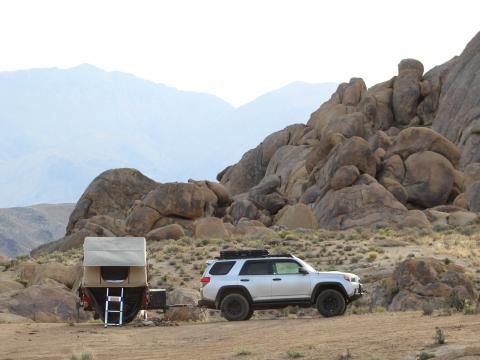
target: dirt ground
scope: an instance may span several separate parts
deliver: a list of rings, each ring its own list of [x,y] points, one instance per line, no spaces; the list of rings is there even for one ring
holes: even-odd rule
[[[424,316],[417,312],[381,313],[345,316],[338,318],[255,320],[244,322],[226,322],[187,324],[171,327],[129,327],[104,329],[101,324],[84,324],[72,326],[65,324],[0,324],[0,359],[68,359],[74,354],[91,353],[94,359],[177,359],[283,359],[294,358],[335,360],[349,348],[354,359],[375,359],[390,360],[401,359],[417,351],[431,349],[436,326],[445,330],[447,345],[477,345],[480,338],[480,315]]]

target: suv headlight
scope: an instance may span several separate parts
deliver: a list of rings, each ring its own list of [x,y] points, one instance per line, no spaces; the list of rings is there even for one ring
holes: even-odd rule
[[[360,282],[360,281],[359,277],[355,276],[352,276],[344,274],[344,279],[350,282]]]

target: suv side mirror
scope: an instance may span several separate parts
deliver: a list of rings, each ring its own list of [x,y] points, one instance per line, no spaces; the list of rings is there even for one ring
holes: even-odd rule
[[[301,267],[300,267],[298,271],[300,274],[307,275],[308,273],[308,272],[305,268]]]

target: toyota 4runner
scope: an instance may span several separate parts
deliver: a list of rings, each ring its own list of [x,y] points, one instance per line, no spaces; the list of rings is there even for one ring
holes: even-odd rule
[[[348,304],[361,297],[364,292],[359,277],[353,274],[332,271],[328,272],[317,272],[310,265],[298,258],[289,254],[271,255],[265,250],[243,250],[241,251],[220,251],[220,257],[207,262],[207,267],[201,279],[201,299],[197,305],[213,309],[220,309],[223,317],[231,321],[249,320],[253,314],[254,310],[279,308],[294,305],[305,307],[315,306],[322,315],[327,317],[343,315]]]

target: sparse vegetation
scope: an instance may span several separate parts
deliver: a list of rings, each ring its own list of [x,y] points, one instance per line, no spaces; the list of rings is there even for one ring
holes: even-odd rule
[[[304,355],[296,350],[292,349],[288,349],[287,352],[287,354],[288,358],[292,359],[299,358],[303,357]]]
[[[378,253],[376,252],[370,252],[367,257],[366,259],[368,262],[372,262],[376,260],[378,256]]]
[[[434,308],[432,303],[428,301],[425,301],[422,306],[423,315],[428,316],[432,315]]]
[[[455,310],[460,312],[464,310],[466,303],[466,299],[462,297],[456,292],[452,292],[450,296],[446,298],[445,302],[447,307],[455,309]]]
[[[347,349],[345,353],[344,353],[338,357],[338,360],[349,360],[353,359],[352,355],[349,349]]]
[[[242,348],[239,348],[234,351],[234,355],[237,356],[247,356],[252,354],[252,352],[246,348],[240,347]]]
[[[436,327],[435,331],[435,335],[434,340],[435,340],[435,344],[440,345],[446,344],[445,343],[445,334],[442,328]]]
[[[463,311],[465,315],[473,315],[478,313],[478,302],[475,306],[472,302],[466,300]]]
[[[69,360],[93,360],[94,358],[92,354],[88,353],[82,353],[82,354],[78,356],[73,354],[70,356]]]

